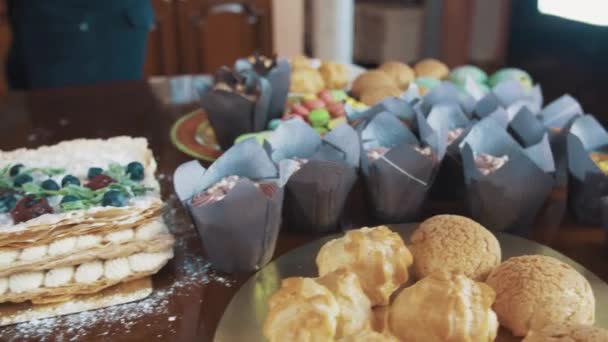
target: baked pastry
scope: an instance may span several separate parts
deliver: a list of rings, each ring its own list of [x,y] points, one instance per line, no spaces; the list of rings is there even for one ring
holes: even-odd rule
[[[412,256],[399,235],[393,232],[385,225],[371,228],[365,227],[360,229],[347,232],[343,237],[332,240],[323,245],[317,256],[316,263],[321,277],[340,268],[345,268],[353,272],[358,276],[364,291],[373,305],[388,305],[391,294],[404,283],[408,280],[408,268],[412,263]]]
[[[311,68],[312,66],[310,59],[306,56],[301,55],[290,58],[290,62],[292,69],[307,68]]]
[[[392,86],[385,86],[374,88],[364,90],[360,97],[361,102],[369,106],[372,106],[376,104],[389,97],[397,97],[402,93],[396,86],[390,85]]]
[[[413,82],[416,77],[413,69],[407,64],[395,61],[389,61],[382,64],[379,68],[381,70],[388,74],[394,81],[398,88],[402,90],[406,90],[411,82]]]
[[[418,278],[422,278],[434,272],[447,272],[463,274],[472,279],[483,282],[490,272],[501,263],[501,251],[499,243],[493,234],[478,223],[466,217],[455,215],[438,215],[425,220],[412,235],[410,249],[414,257],[414,268]]]
[[[0,153],[0,285],[0,303],[10,302],[55,303],[69,300],[79,295],[96,293],[114,285],[146,277],[157,272],[172,258],[174,239],[162,220],[159,185],[154,176],[156,164],[146,138],[116,137],[109,139],[82,139],[65,142],[32,150],[24,149]]]
[[[372,313],[371,326],[373,330],[382,333],[386,334],[390,334],[390,330],[388,321],[390,310],[390,306],[378,306],[372,309]]]
[[[349,71],[346,65],[336,62],[324,61],[319,68],[319,71],[325,83],[325,87],[328,89],[342,89],[346,87],[349,81]]]
[[[598,327],[588,325],[570,324],[551,324],[538,331],[530,331],[523,340],[523,342],[576,342],[580,341],[589,342],[604,342],[608,341],[608,330]]]
[[[366,90],[371,89],[382,87],[397,87],[394,81],[386,72],[379,70],[370,70],[359,75],[353,82],[351,89],[352,94],[357,97],[361,97]]]
[[[501,325],[511,330],[514,336],[524,336],[531,330],[539,330],[552,323],[561,324],[593,324],[595,319],[595,299],[590,285],[586,279],[572,267],[552,257],[537,255],[529,255],[510,258],[492,271],[487,280],[487,284],[493,288],[497,294],[496,301],[493,307],[497,314]]]
[[[357,275],[345,269],[339,269],[317,279],[318,283],[326,287],[335,297],[339,306],[340,310],[337,320],[336,338],[352,335],[369,327],[371,316],[371,303],[365,294],[362,289]]]
[[[370,330],[365,330],[356,334],[337,340],[340,342],[398,342],[399,340],[393,336],[389,334],[385,334]]]
[[[414,71],[417,77],[429,77],[437,79],[444,79],[448,76],[449,72],[449,68],[443,63],[438,60],[432,58],[428,58],[420,61],[414,65]]]
[[[325,83],[321,75],[318,70],[308,67],[310,68],[299,68],[292,71],[291,77],[290,92],[295,93],[303,93],[307,94],[310,93],[315,94],[326,88],[325,87]]]
[[[476,282],[464,276],[446,273],[435,273],[406,288],[397,296],[390,309],[389,323],[392,333],[402,341],[422,341],[426,342],[441,341],[494,341],[497,335],[498,325],[496,314],[492,311],[491,307],[495,294],[493,290],[485,284]]]
[[[291,341],[295,342],[306,341],[312,342],[317,341],[334,341],[340,310],[339,305],[332,293],[324,286],[319,284],[315,279],[296,277],[283,280],[281,287],[269,300],[269,310],[263,328],[264,336],[270,341]]]

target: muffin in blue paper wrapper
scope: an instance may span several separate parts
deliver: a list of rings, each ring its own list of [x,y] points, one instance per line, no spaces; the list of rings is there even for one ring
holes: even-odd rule
[[[203,168],[197,161],[186,162],[177,168],[174,175],[174,187],[178,196],[189,213],[198,232],[208,257],[215,269],[225,272],[247,272],[260,269],[270,261],[274,252],[280,226],[285,182],[289,175],[280,172],[271,159],[265,148],[253,139],[247,139],[228,150],[207,169]]]
[[[595,118],[590,115],[584,115],[576,118],[571,124],[567,138],[568,164],[570,174],[569,195],[569,207],[578,221],[585,224],[602,224],[602,198],[608,196],[608,133]]]
[[[571,96],[566,94],[553,101],[543,108],[538,115],[538,117],[542,124],[549,132],[550,143],[553,152],[556,165],[556,185],[567,189],[568,183],[568,167],[567,142],[568,130],[571,124],[575,119],[583,114],[583,109],[576,99]]]
[[[253,132],[262,131],[265,127],[268,117],[268,112],[271,95],[271,89],[268,80],[259,76],[252,71],[244,71],[238,72],[223,66],[216,74],[213,86],[201,95],[201,105],[207,114],[219,145],[225,150],[231,147],[236,138],[243,134]]]
[[[466,135],[474,123],[466,116],[459,105],[455,104],[440,104],[433,107],[427,117],[427,121],[429,125],[433,130],[438,131],[442,129],[446,132],[446,154],[440,165],[437,177],[432,186],[431,191],[431,197],[437,199],[460,199],[464,197],[466,187],[464,181],[462,162],[459,145]]]
[[[288,60],[284,58],[279,59],[276,55],[268,57],[256,53],[246,59],[237,60],[234,68],[240,71],[253,70],[259,76],[264,78],[269,82],[271,95],[268,107],[268,120],[280,118],[283,114],[289,91],[291,76],[291,68]]]
[[[513,118],[522,107],[527,107],[532,113],[536,114],[540,112],[543,104],[543,100],[542,91],[539,84],[531,88],[524,87],[521,82],[508,79],[498,84],[487,94],[475,104],[473,112],[474,117],[483,118],[494,112],[497,108],[501,107],[505,109],[509,115],[509,120]]]
[[[446,132],[442,128],[437,132],[432,129],[421,115],[417,114],[417,123],[420,139],[416,137],[408,127],[402,123],[393,115],[387,112],[379,112],[357,128],[361,137],[361,168],[367,190],[372,202],[375,216],[386,223],[406,222],[417,218],[426,199],[446,149]]]
[[[553,157],[555,171],[553,173],[554,180],[553,189],[557,189],[561,193],[567,192],[567,169],[565,149],[551,141],[551,135],[549,129],[543,125],[539,117],[535,115],[524,105],[509,123],[507,130],[516,141],[524,148],[530,149],[535,153],[546,155],[550,153]],[[563,220],[566,210],[566,201],[556,200],[551,201],[547,201],[543,211],[542,222],[556,225]],[[545,140],[549,141],[549,144],[544,143]],[[545,150],[550,148],[550,152]]]
[[[340,220],[348,195],[356,181],[360,158],[359,137],[352,127],[346,124],[339,125],[321,139],[318,133],[300,118],[295,118],[282,122],[277,128],[267,139],[272,151],[272,158],[286,174],[291,174],[286,186],[284,206],[283,210],[284,228],[293,231],[307,233],[325,233],[339,229]]]
[[[548,140],[546,135],[536,144],[526,148],[520,146],[494,118],[486,118],[475,124],[460,145],[463,162],[463,168],[467,193],[466,197],[471,216],[483,225],[494,231],[508,231],[525,235],[551,190],[553,183],[554,164]]]

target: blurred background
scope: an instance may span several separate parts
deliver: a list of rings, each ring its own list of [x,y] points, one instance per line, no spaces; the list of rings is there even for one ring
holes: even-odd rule
[[[148,36],[143,72],[144,78],[211,73],[222,65],[230,65],[238,58],[259,51],[265,54],[276,52],[283,56],[305,55],[354,63],[371,67],[388,60],[412,62],[423,57],[436,57],[452,67],[469,63],[476,64],[490,72],[505,65],[526,69],[542,85],[547,101],[568,92],[581,101],[586,111],[596,115],[605,123],[603,96],[608,89],[605,79],[608,71],[604,58],[608,51],[608,18],[605,14],[604,0],[357,0],[150,0],[155,17]],[[0,0],[0,57],[6,60],[12,36],[7,0]],[[0,95],[8,90],[4,68],[0,73]]]

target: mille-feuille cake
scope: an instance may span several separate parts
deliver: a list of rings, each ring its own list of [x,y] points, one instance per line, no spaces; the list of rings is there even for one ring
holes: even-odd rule
[[[34,304],[61,302],[85,294],[95,293],[113,285],[149,276],[159,271],[173,256],[174,239],[161,218],[162,201],[158,182],[155,178],[156,162],[145,138],[116,137],[105,140],[81,139],[33,149],[21,149],[0,153],[0,303],[16,303],[30,301]]]

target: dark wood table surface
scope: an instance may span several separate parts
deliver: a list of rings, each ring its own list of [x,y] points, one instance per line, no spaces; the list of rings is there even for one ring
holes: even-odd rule
[[[198,107],[192,86],[194,78],[157,79],[149,82],[127,82],[102,85],[12,93],[0,100],[0,150],[10,150],[21,147],[34,147],[45,144],[53,144],[66,139],[108,137],[119,135],[143,136],[149,139],[159,166],[158,172],[163,188],[163,195],[167,202],[166,218],[177,237],[176,257],[153,279],[156,289],[152,297],[136,304],[128,304],[120,308],[106,309],[84,315],[74,315],[38,322],[0,328],[0,341],[78,340],[97,341],[210,341],[223,312],[233,295],[250,275],[225,275],[215,272],[206,262],[198,236],[172,192],[171,175],[178,164],[191,159],[174,148],[169,138],[169,130],[174,120]],[[608,281],[608,250],[605,231],[599,227],[579,226],[567,215],[560,221],[555,214],[565,203],[564,192],[556,191],[551,197],[528,237],[552,247],[585,266],[603,279]],[[346,227],[378,223],[371,220],[360,186],[356,185],[343,216]],[[279,237],[275,257],[316,238],[312,236],[295,235],[283,232]],[[464,213],[462,204],[454,202],[432,202],[420,218],[436,213]]]

